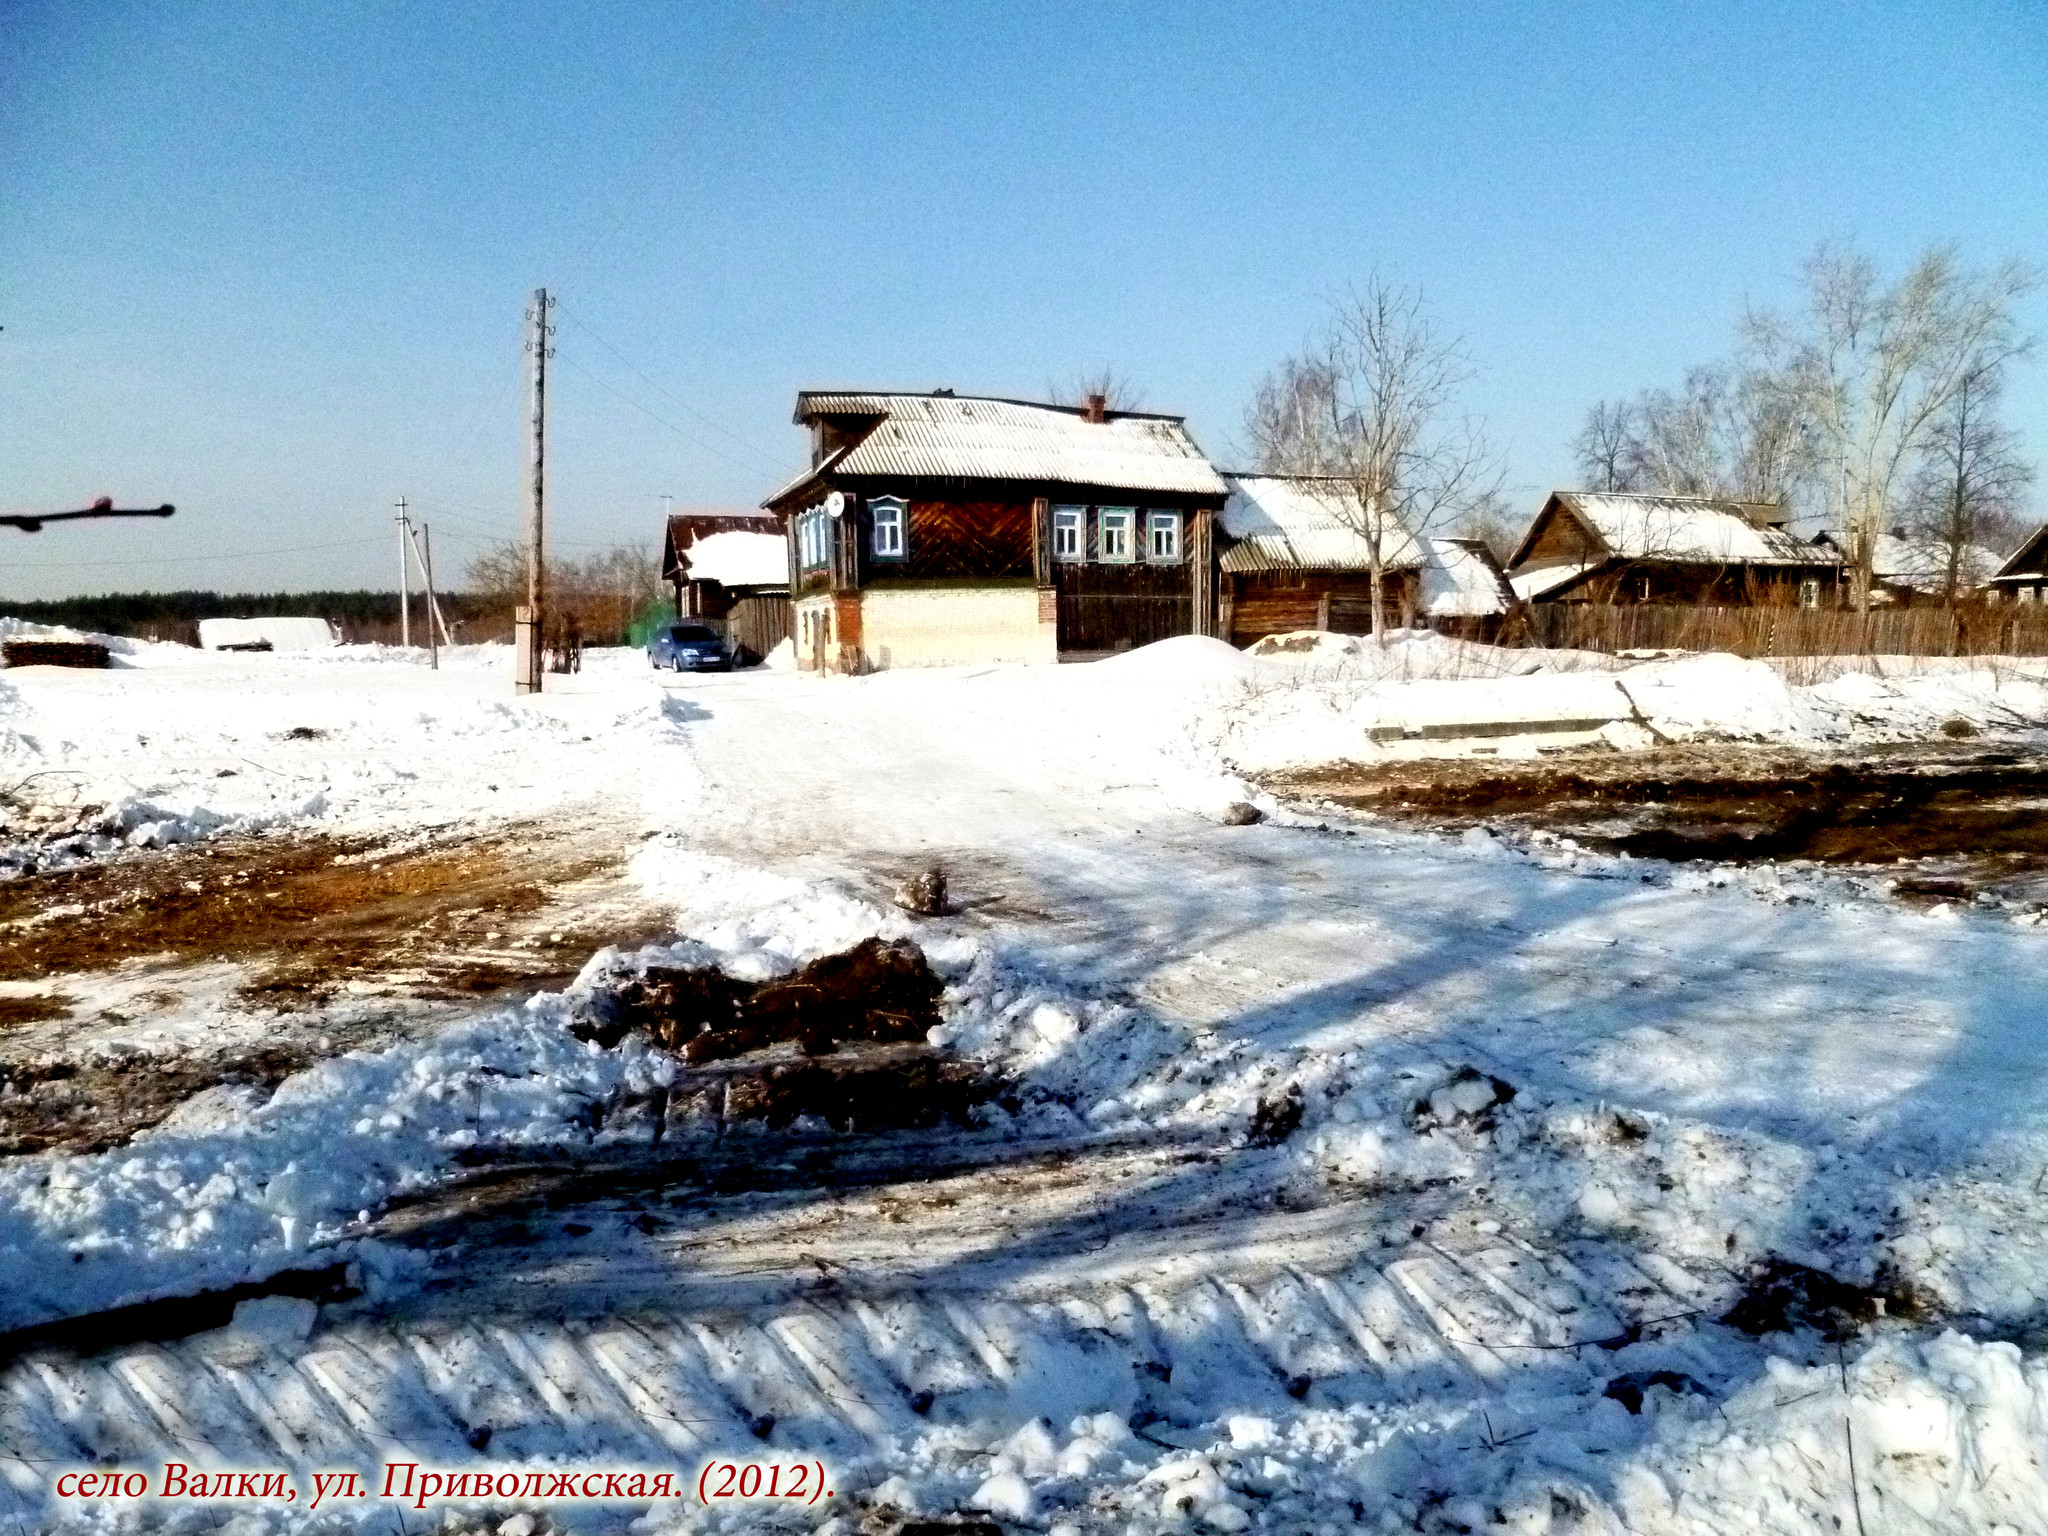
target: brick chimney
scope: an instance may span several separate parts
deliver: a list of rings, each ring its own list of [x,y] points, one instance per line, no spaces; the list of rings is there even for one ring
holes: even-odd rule
[[[1087,394],[1083,417],[1085,421],[1096,424],[1102,424],[1106,418],[1106,395],[1098,391]]]

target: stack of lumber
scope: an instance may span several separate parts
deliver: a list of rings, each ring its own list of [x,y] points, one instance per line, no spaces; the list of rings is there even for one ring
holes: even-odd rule
[[[9,639],[0,642],[0,659],[8,668],[40,665],[79,668],[107,668],[110,664],[110,648],[98,642],[46,640]]]

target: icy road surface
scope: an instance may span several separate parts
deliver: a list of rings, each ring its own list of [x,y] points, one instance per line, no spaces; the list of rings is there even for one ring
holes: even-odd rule
[[[54,1499],[53,1470],[83,1464],[314,1468],[700,1467],[707,1456],[824,1458],[838,1491],[820,1508],[553,1505],[533,1511],[567,1529],[822,1529],[980,1509],[1013,1529],[1563,1531],[2048,1530],[2048,1383],[2039,1356],[2048,1152],[2041,930],[2010,913],[1902,906],[1814,872],[1689,870],[1285,813],[1249,828],[1218,825],[1262,720],[1311,757],[1421,687],[1441,720],[1450,683],[1288,682],[1218,647],[1181,641],[1090,668],[957,670],[823,681],[761,673],[675,682],[607,661],[538,713],[562,740],[559,789],[537,771],[519,789],[524,813],[644,816],[634,872],[697,956],[765,976],[874,932],[915,936],[949,980],[944,1040],[1021,1079],[1021,1113],[922,1138],[726,1135],[714,1154],[656,1152],[604,1111],[667,1070],[642,1051],[594,1052],[564,1032],[574,990],[290,1078],[268,1104],[223,1107],[92,1158],[19,1158],[0,1168],[7,1325],[352,1258],[367,1294],[319,1313],[266,1303],[229,1329],[87,1357],[33,1350],[0,1377],[0,1442],[14,1517],[40,1526],[113,1519]],[[412,775],[425,817],[488,819],[485,766],[518,760],[485,693],[476,670],[404,677],[408,714],[323,704],[337,768],[292,770],[290,816],[402,817]],[[1763,668],[1681,663],[1632,676],[1661,731],[1725,730],[1789,741],[1929,730],[1959,715],[2011,733],[2048,714],[2036,682],[1975,674],[1788,690]],[[1752,1338],[1718,1321],[1772,1256],[1832,1272],[1903,1311],[1834,1346],[1811,1329]],[[248,725],[248,693],[192,673],[174,723],[195,771],[147,789],[204,813],[204,772]],[[531,1148],[539,1197],[500,1204],[462,1170],[476,1146]],[[893,880],[932,861],[948,868],[961,911],[918,923],[885,906]],[[50,707],[28,678],[0,682],[16,753]],[[390,663],[331,658],[318,686],[373,700]],[[252,1530],[319,1524],[302,1503],[242,1510]],[[616,1171],[608,1187],[544,1196],[558,1166]],[[333,1528],[402,1528],[374,1498],[333,1516]],[[162,1504],[150,1518],[201,1531],[217,1509]],[[527,1506],[515,1497],[464,1506],[492,1526]],[[94,682],[147,692],[159,669]]]

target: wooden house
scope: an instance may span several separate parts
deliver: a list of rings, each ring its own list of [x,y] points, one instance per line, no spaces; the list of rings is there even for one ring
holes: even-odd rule
[[[2020,546],[1995,572],[1985,584],[1985,595],[1992,600],[2031,603],[2048,602],[2048,524],[2044,524],[2025,540]]]
[[[1350,485],[1332,477],[1230,474],[1225,477],[1231,492],[1218,522],[1218,634],[1243,647],[1268,635],[1311,630],[1364,635],[1372,630],[1370,551],[1352,508]],[[1382,609],[1385,627],[1407,627],[1424,618],[1432,621],[1498,619],[1514,602],[1497,561],[1480,541],[1418,537],[1402,527],[1390,527],[1382,537]]]
[[[1806,542],[1787,530],[1785,510],[1777,505],[1668,495],[1558,491],[1547,498],[1508,564],[1508,579],[1518,599],[1530,602],[1832,606],[1843,574],[1838,552]]]
[[[1227,487],[1176,416],[1107,410],[1099,395],[1078,407],[956,394],[806,391],[798,395],[794,419],[811,431],[811,466],[763,503],[785,528],[799,666],[853,673],[906,665],[1003,661],[1050,662],[1101,654],[1215,627],[1213,530]]]
[[[1943,540],[1900,528],[1877,535],[1872,552],[1872,603],[1908,607],[1917,602],[1941,602],[1947,597],[1951,547]],[[1962,601],[1977,601],[2001,563],[1995,551],[1968,542],[1953,551],[1956,558],[1956,597]],[[1838,555],[1844,563],[1844,581],[1848,580],[1849,538],[1830,530],[1818,534],[1812,542]]]

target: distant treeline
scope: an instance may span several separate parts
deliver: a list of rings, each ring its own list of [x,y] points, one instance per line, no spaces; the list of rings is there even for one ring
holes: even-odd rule
[[[161,593],[116,593],[42,601],[0,600],[0,614],[34,622],[129,637],[197,643],[197,624],[200,619],[227,617],[315,616],[333,621],[347,639],[381,639],[398,625],[401,608],[397,591],[345,591],[277,593],[221,593],[213,591],[185,591]],[[443,613],[452,627],[481,618],[496,605],[462,594],[439,594]],[[424,643],[425,598],[416,592],[411,600],[415,637]]]

